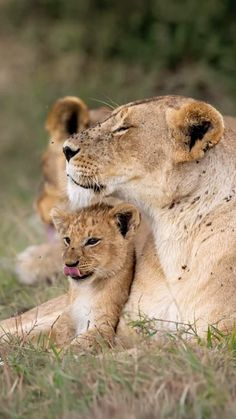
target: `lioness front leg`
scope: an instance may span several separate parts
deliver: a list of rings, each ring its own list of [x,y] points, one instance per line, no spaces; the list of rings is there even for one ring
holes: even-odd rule
[[[21,315],[4,320],[0,321],[0,340],[6,340],[12,336],[16,336],[28,341],[34,339],[38,337],[42,334],[44,335],[51,336],[53,330],[58,321],[68,306],[68,296],[69,295],[65,294],[58,297],[52,299],[26,312]]]

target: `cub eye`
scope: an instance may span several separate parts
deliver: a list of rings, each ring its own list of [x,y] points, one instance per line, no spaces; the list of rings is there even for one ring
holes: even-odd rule
[[[100,242],[101,239],[97,238],[90,238],[86,241],[85,246],[93,246]]]
[[[66,246],[70,245],[71,240],[70,239],[69,237],[64,237],[63,239],[64,243]]]

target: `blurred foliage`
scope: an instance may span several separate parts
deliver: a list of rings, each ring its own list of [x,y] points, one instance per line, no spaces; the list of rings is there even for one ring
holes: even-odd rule
[[[194,97],[209,101],[225,113],[236,114],[236,79],[235,75],[236,61],[236,3],[232,0],[118,0],[0,0],[0,44],[1,56],[0,79],[0,104],[1,108],[0,121],[3,131],[0,147],[0,162],[1,178],[8,178],[0,193],[11,191],[25,200],[32,199],[30,192],[34,188],[40,172],[39,157],[47,140],[43,128],[48,109],[57,98],[68,94],[80,96],[92,107],[97,107],[102,101],[120,104],[143,97],[166,94],[180,94]],[[10,165],[15,168],[9,172]],[[7,159],[8,165],[3,164]]]
[[[234,0],[166,0],[121,0],[117,2],[109,0],[20,0],[1,0],[0,6],[1,10],[0,19],[2,34],[11,38],[17,35],[18,42],[27,47],[31,45],[36,55],[33,71],[41,70],[43,63],[52,63],[64,55],[65,61],[55,77],[68,89],[74,89],[79,77],[86,83],[87,89],[82,89],[83,96],[92,93],[101,98],[107,94],[115,100],[122,101],[153,94],[178,93],[199,97],[209,100],[217,105],[221,103],[220,95],[229,95],[230,101],[225,104],[226,111],[232,111],[235,105],[236,87],[235,69],[236,65],[236,6]],[[63,94],[63,89],[59,88],[55,79],[53,96]],[[71,73],[71,83],[63,82]],[[95,81],[92,79],[96,71]],[[103,83],[105,77],[108,83]]]
[[[30,25],[31,29],[26,35],[43,47],[46,39],[48,51],[53,54],[77,50],[85,56],[100,60],[111,60],[115,58],[131,63],[138,63],[149,68],[173,70],[184,64],[199,61],[210,66],[229,77],[233,76],[236,63],[236,6],[233,0],[169,0],[165,1],[159,0],[122,0],[117,2],[108,0],[66,0],[8,0],[3,7],[2,19],[7,20],[7,26],[18,30]],[[5,29],[4,21],[1,26]]]

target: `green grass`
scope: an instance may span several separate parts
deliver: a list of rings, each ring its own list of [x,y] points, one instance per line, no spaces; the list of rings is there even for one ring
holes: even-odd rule
[[[153,343],[153,324],[143,319],[131,325],[138,330],[141,337],[139,344],[131,350],[108,350],[97,356],[87,355],[79,355],[76,350],[60,351],[52,346],[45,350],[41,345],[26,343],[13,339],[7,344],[0,344],[0,355],[3,363],[0,367],[0,417],[21,419],[39,417],[43,419],[66,418],[103,419],[138,418],[231,418],[235,416],[236,401],[236,333],[225,337],[214,328],[209,329],[207,338],[204,342],[196,336],[193,341],[188,341],[179,334],[167,334],[158,341]],[[0,281],[0,317],[4,318],[25,308],[30,307],[62,292],[65,286],[63,281],[50,287],[45,284],[29,287],[19,285],[12,271],[15,253],[28,244],[42,240],[43,235],[39,225],[32,214],[27,200],[21,199],[15,207],[11,202],[10,210],[2,213],[1,236],[1,250],[5,252],[1,259],[2,266]],[[8,198],[15,202],[11,194]],[[189,331],[194,335],[194,328]]]
[[[0,417],[23,418],[30,418],[40,413],[40,418],[74,418],[78,417],[89,418],[131,418],[229,418],[234,417],[235,407],[236,351],[236,337],[225,338],[209,349],[207,344],[191,344],[172,334],[160,343],[151,344],[149,340],[144,340],[138,347],[128,351],[111,350],[95,357],[91,355],[80,356],[74,352],[59,352],[54,348],[46,351],[28,344],[22,347],[16,340],[1,348],[1,355],[4,364],[0,367]]]

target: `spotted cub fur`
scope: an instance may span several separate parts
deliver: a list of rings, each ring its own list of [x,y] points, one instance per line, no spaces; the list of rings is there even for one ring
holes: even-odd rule
[[[104,204],[96,205],[71,213],[56,209],[51,213],[54,224],[62,239],[63,245],[64,274],[69,278],[70,285],[68,297],[68,307],[54,326],[52,335],[58,344],[63,345],[75,338],[74,342],[82,349],[94,348],[101,341],[112,345],[115,332],[122,309],[128,298],[130,288],[133,277],[135,257],[134,250],[134,239],[136,231],[140,223],[140,216],[138,210],[132,205],[125,203],[114,206]]]

